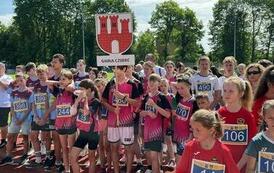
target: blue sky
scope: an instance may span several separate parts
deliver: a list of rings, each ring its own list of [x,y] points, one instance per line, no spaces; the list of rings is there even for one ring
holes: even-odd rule
[[[188,7],[193,10],[196,14],[198,18],[198,19],[202,21],[204,26],[205,35],[201,42],[207,53],[210,49],[210,48],[208,44],[208,37],[209,39],[208,30],[208,21],[212,19],[212,8],[217,1],[218,0],[176,0],[176,1],[182,8],[187,7]],[[159,3],[163,2],[165,0],[126,0],[126,1],[129,5],[129,6],[134,12],[137,19],[137,30],[139,33],[146,30],[150,27],[148,23],[150,19],[152,12],[155,8],[156,4]],[[6,25],[10,24],[12,20],[12,16],[14,15],[14,9],[12,0],[0,0],[0,21]]]

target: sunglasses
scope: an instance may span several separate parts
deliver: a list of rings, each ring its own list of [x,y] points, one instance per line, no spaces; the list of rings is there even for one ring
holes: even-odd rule
[[[254,75],[262,73],[259,71],[250,71],[246,73],[249,75],[253,74]]]

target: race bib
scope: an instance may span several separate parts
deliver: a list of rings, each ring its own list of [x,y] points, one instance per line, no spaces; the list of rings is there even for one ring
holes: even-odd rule
[[[78,118],[77,116],[78,121],[82,121],[81,122],[89,124],[90,122],[90,116],[89,115],[85,115],[81,112],[83,111],[79,111]]]
[[[197,91],[200,92],[207,92],[212,90],[211,85],[211,83],[201,82],[203,83],[198,83],[197,86]]]
[[[60,105],[56,106],[57,116],[61,117],[62,116],[70,116],[71,115],[70,111],[71,105],[69,104],[67,105]]]
[[[156,114],[157,111],[156,111],[155,107],[147,104],[145,104],[145,111],[152,112]]]
[[[29,110],[28,109],[28,104],[26,100],[18,99],[20,100],[18,100],[13,103],[13,107],[15,112],[21,112]]]
[[[44,105],[46,102],[47,98],[47,94],[45,93],[39,93],[34,95],[34,99],[35,105]]]
[[[225,173],[225,165],[221,164],[215,163],[199,160],[194,159],[192,160],[191,173]]]
[[[258,172],[263,173],[273,173],[274,171],[274,153],[266,152],[264,152],[260,151],[259,153],[258,164]]]
[[[223,127],[223,134],[224,134],[221,140],[224,144],[235,145],[247,145],[248,141],[248,126],[245,124],[224,124]]]
[[[127,107],[128,106],[128,102],[127,99],[125,99],[121,98],[123,99],[117,98],[113,95],[112,101],[112,105],[117,106]],[[130,96],[128,94],[125,95]]]
[[[188,107],[184,105],[183,106],[180,102],[177,106],[176,110],[176,114],[180,117],[177,117],[180,119],[187,120],[189,116],[190,112],[190,107]]]

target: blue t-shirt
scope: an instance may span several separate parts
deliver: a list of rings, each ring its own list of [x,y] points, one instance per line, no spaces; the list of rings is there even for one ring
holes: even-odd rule
[[[12,104],[14,113],[14,117],[12,117],[12,121],[18,120],[22,120],[25,115],[31,107],[32,102],[31,97],[32,92],[30,90],[26,90],[22,92],[18,90],[14,91],[11,94],[10,100]],[[30,112],[26,120],[29,121],[31,121],[31,112]]]

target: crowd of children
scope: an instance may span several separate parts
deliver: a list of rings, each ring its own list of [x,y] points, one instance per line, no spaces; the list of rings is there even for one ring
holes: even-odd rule
[[[16,73],[13,79],[5,73],[5,63],[0,63],[0,119],[1,141],[0,146],[5,153],[5,157],[1,158],[0,166],[11,165],[22,165],[28,168],[42,168],[46,171],[51,171],[54,167],[58,172],[75,173],[82,172],[78,162],[80,155],[87,155],[89,162],[89,173],[95,173],[100,167],[100,172],[153,173],[163,172],[163,167],[177,173],[205,173],[210,172],[235,173],[274,172],[274,66],[265,60],[250,65],[240,64],[237,71],[237,60],[233,57],[225,57],[223,61],[223,73],[213,68],[209,57],[201,56],[197,62],[198,70],[187,67],[181,62],[176,64],[168,60],[163,67],[155,65],[155,57],[151,54],[146,55],[145,62],[134,66],[117,66],[112,69],[114,76],[108,80],[108,73],[91,67],[86,73],[86,62],[82,59],[78,60],[76,68],[68,69],[63,68],[65,61],[63,54],[54,54],[50,64],[35,64],[31,62],[24,66],[20,65],[16,67]],[[14,160],[13,155],[19,133],[23,139],[23,155],[18,159]]]

